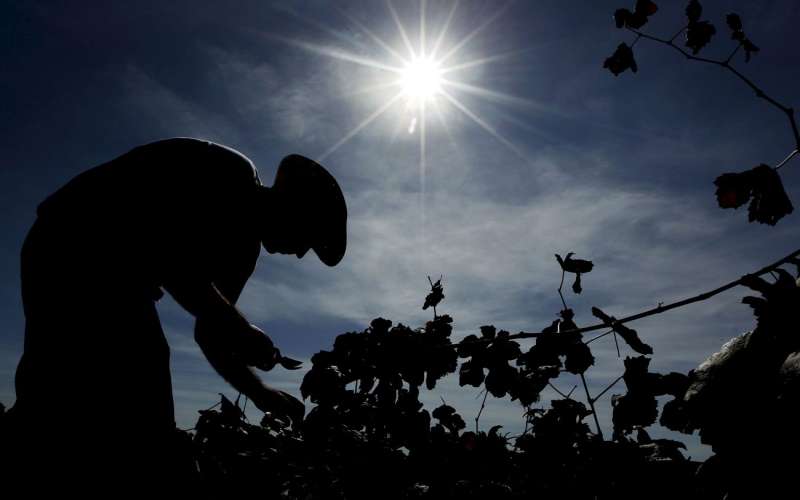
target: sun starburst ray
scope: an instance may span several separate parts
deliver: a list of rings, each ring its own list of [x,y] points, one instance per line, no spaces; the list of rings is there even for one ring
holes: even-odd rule
[[[407,59],[387,43],[354,17],[347,12],[341,11],[344,16],[352,23],[355,25],[381,47],[394,57],[404,64],[407,62]]]
[[[431,51],[430,56],[432,59],[436,59],[436,56],[449,28],[455,13],[459,4],[459,0],[456,0],[453,4],[450,10],[437,39],[434,44],[433,48]]]
[[[486,28],[499,18],[510,6],[514,0],[510,0],[475,29],[462,39],[443,56],[439,60],[441,64],[446,61],[457,53],[469,42],[483,30]]]
[[[518,53],[520,51],[513,51],[511,52],[489,56],[442,68],[442,74],[451,73],[485,65],[507,59]]]
[[[402,23],[399,18],[398,14],[393,5],[391,0],[387,0],[387,5],[390,11],[392,17],[397,27],[403,41],[408,51],[409,51],[410,57],[412,59],[416,58],[416,54],[414,50],[410,40]]]
[[[421,212],[422,224],[421,223],[423,243],[426,241],[426,175],[427,168],[426,135],[426,105],[424,101],[420,104],[420,119],[421,123],[420,128],[420,184]]]
[[[444,116],[438,102],[434,100],[431,105],[443,130],[448,138],[449,143],[458,151],[458,148],[449,126],[448,126]]]
[[[473,112],[466,106],[448,92],[444,90],[441,90],[441,95],[445,97],[448,101],[492,136],[520,157],[527,161],[527,159],[523,152],[517,148],[514,144],[504,137],[491,126]]]
[[[355,89],[340,93],[337,97],[339,98],[352,97],[367,94],[401,86],[403,82],[399,79],[381,83],[372,85],[364,86]]]
[[[419,45],[420,49],[420,53],[422,57],[426,57],[426,19],[425,15],[426,7],[426,0],[421,0],[420,7],[420,28],[419,37],[420,41]]]
[[[318,157],[318,161],[322,161],[357,134],[382,114],[392,105],[402,97],[403,93],[398,93],[391,99],[366,118],[326,151]]]
[[[518,97],[513,95],[495,91],[483,87],[447,79],[441,77],[440,81],[443,86],[447,86],[488,99],[511,105],[539,109],[545,106],[531,100]]]
[[[387,65],[374,60],[346,52],[342,50],[288,38],[279,37],[278,39],[288,44],[292,45],[310,52],[329,57],[377,69],[397,73],[402,73],[402,68]]]

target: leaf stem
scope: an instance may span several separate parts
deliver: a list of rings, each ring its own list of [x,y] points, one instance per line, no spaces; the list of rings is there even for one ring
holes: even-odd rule
[[[598,434],[601,440],[604,440],[602,431],[594,404],[594,402],[589,392],[587,384],[583,373],[581,373],[580,376],[582,382],[585,390],[587,400],[591,408],[592,412],[595,422]]]
[[[584,342],[584,344],[588,345],[588,344],[600,339],[610,334],[614,333],[613,329],[608,330],[608,331],[593,338],[588,341]]]
[[[729,64],[732,59],[738,51],[742,46],[742,42],[739,42],[735,48],[724,62],[725,64]]]
[[[548,385],[563,398],[565,399],[569,399],[569,397],[558,389],[555,385],[550,382],[548,382]]]
[[[475,433],[478,434],[479,430],[479,420],[482,413],[485,407],[485,405],[488,395],[488,390],[486,390],[484,396],[481,406],[478,413],[475,418]]]
[[[668,43],[671,44],[673,43],[675,39],[679,36],[685,31],[687,27],[685,26],[684,26],[669,39]]]
[[[791,160],[793,158],[800,153],[800,149],[796,149],[790,153],[787,157],[776,166],[775,165],[774,170],[778,170]]]
[[[558,290],[559,295],[561,299],[564,310],[568,309],[564,298],[562,292],[565,274],[566,271],[562,268],[562,272],[560,284]]]
[[[621,380],[625,377],[624,376],[620,376],[596,396],[594,397],[593,401],[595,402],[599,400],[602,396],[612,388]]]

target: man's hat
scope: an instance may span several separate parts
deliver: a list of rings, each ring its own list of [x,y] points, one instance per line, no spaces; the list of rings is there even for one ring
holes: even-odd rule
[[[347,210],[344,196],[336,180],[325,168],[313,160],[293,153],[282,160],[277,171],[273,187],[291,196],[308,223],[308,227],[302,229],[311,233],[311,247],[323,263],[329,266],[334,266],[340,262],[346,251],[346,230]]]

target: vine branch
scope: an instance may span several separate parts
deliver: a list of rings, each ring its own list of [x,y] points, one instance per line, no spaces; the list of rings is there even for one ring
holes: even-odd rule
[[[484,393],[485,392],[483,400],[480,408],[475,418],[475,433],[478,434],[479,430],[479,420],[482,413],[485,407],[485,405],[488,395],[489,391],[485,389]]]
[[[787,263],[793,263],[793,260],[800,255],[800,248],[779,260],[755,272],[735,280],[709,291],[684,299],[668,304],[660,304],[656,307],[625,317],[618,319],[617,322],[621,324],[637,320],[708,299],[741,284],[742,280],[747,276],[759,276],[767,273]],[[581,333],[603,329],[608,327],[605,323],[600,323],[572,330],[566,330],[562,333]],[[518,334],[508,336],[508,340],[515,339],[534,338],[545,333],[544,332],[521,332]]]
[[[590,395],[586,381],[583,373],[581,373],[580,377],[585,390],[587,401],[590,405],[597,429],[597,433],[601,440],[604,440],[603,434],[600,425],[596,410],[594,403],[594,399]]]
[[[563,308],[564,310],[568,309],[564,298],[562,292],[565,274],[566,271],[562,268],[562,272],[560,284],[558,289],[558,293],[562,302]]]
[[[679,52],[687,59],[723,67],[731,72],[755,92],[756,96],[763,99],[784,113],[788,118],[792,131],[795,144],[795,152],[777,166],[775,169],[780,168],[794,156],[800,148],[800,132],[795,118],[794,109],[779,102],[767,94],[751,80],[745,76],[730,64],[730,61],[738,50],[741,44],[730,55],[726,60],[715,60],[693,55],[688,52],[674,43],[674,41],[685,29],[685,27],[669,40],[656,37],[632,28],[628,27],[626,29],[637,36],[636,41],[643,38],[668,46]]]

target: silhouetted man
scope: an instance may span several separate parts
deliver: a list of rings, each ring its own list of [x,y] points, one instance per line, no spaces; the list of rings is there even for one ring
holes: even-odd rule
[[[170,460],[165,450],[175,426],[169,367],[169,350],[154,306],[164,289],[196,319],[195,338],[211,365],[236,389],[250,398],[261,410],[282,413],[294,419],[302,418],[303,404],[291,396],[263,385],[251,367],[270,370],[278,361],[293,369],[292,360],[284,360],[263,332],[249,323],[234,306],[254,268],[262,246],[270,253],[296,254],[299,259],[311,248],[329,267],[339,263],[346,248],[346,203],[337,182],[321,165],[296,154],[282,160],[272,187],[263,186],[252,163],[242,154],[218,144],[178,137],[142,146],[79,175],[44,201],[22,248],[22,294],[26,320],[25,344],[16,379],[17,401],[12,411],[26,467],[41,466],[45,477],[53,466],[64,467],[77,482],[94,478],[99,470],[116,475],[116,462],[129,469],[120,475],[157,473]]]

